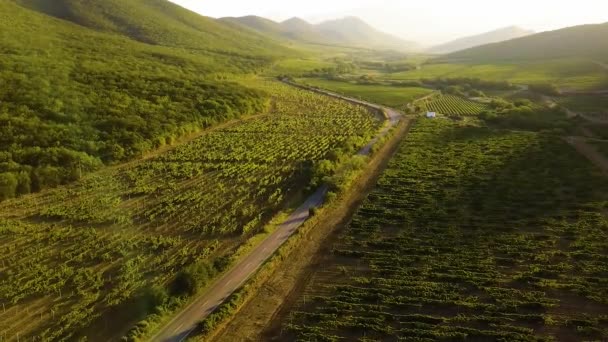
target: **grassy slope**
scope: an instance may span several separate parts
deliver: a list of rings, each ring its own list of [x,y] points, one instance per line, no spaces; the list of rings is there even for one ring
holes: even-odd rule
[[[301,80],[302,83],[326,89],[350,96],[389,106],[396,108],[402,108],[411,101],[431,93],[432,91],[426,88],[410,87],[400,87],[369,85],[360,85],[343,82],[321,79],[307,78]]]
[[[516,61],[539,59],[543,60],[556,58],[573,57],[586,57],[604,60],[608,55],[608,23],[594,25],[582,25],[554,31],[545,32],[509,41],[481,46],[453,53],[441,58],[452,60],[465,60],[486,62],[507,60]]]
[[[593,114],[596,113],[608,113],[608,96],[569,96],[560,98],[559,103],[567,108],[576,112],[589,113]]]
[[[68,182],[104,163],[127,160],[200,128],[244,114],[250,114],[265,110],[266,95],[219,79],[230,75],[258,72],[283,55],[291,52],[250,32],[242,32],[161,1],[88,1],[62,0],[49,4],[41,1],[21,5],[14,1],[0,1],[0,123],[0,199]]]
[[[134,0],[130,1],[108,0],[100,1],[64,0],[56,0],[51,7],[44,0],[19,0],[24,5],[35,10],[91,28],[96,30],[120,34],[146,43],[191,49],[195,52],[203,51],[208,52],[228,52],[240,55],[268,57],[286,51],[267,39],[248,30],[240,29],[210,18],[205,17],[185,9],[165,0]]]
[[[555,83],[561,87],[576,89],[594,89],[608,87],[608,77],[605,71],[598,66],[593,64],[594,60],[602,61],[608,59],[608,23],[603,24],[577,26],[554,31],[540,33],[533,35],[504,42],[485,45],[452,53],[436,59],[437,62],[448,62],[453,64],[448,65],[442,64],[424,69],[420,72],[407,75],[407,77],[424,77],[431,74],[438,77],[453,76],[466,76],[504,79],[519,83],[540,83],[549,81]]]
[[[482,63],[448,63],[426,64],[421,69],[387,75],[385,77],[394,79],[411,80],[425,78],[473,77],[490,80],[506,80],[515,83],[528,84],[552,82],[563,88],[582,89],[594,89],[608,87],[608,74],[600,67],[588,59],[582,58],[565,58],[540,61],[533,61],[511,62],[506,61]]]
[[[427,50],[428,53],[441,54],[451,53],[487,44],[505,41],[529,35],[535,32],[527,30],[515,26],[511,26],[472,36],[462,38],[439,45],[433,47]]]

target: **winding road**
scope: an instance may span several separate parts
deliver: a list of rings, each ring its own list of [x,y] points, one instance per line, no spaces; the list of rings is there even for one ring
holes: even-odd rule
[[[322,205],[328,190],[327,186],[323,186],[318,189],[259,245],[211,285],[208,290],[177,315],[153,337],[150,341],[173,342],[184,341],[197,327],[198,323],[203,320],[224,302],[227,298],[244,284],[301,226],[310,216],[310,210]],[[387,134],[390,128],[398,124],[402,115],[396,110],[333,93],[310,88],[289,82],[284,82],[290,85],[323,94],[376,110],[382,111],[385,115],[387,122],[385,126],[369,144],[365,146],[359,151],[357,155],[369,155],[374,144],[380,139]]]

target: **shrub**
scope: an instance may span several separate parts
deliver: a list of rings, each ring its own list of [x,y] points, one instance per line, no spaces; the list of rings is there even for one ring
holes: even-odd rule
[[[0,201],[12,198],[16,195],[18,184],[18,180],[16,176],[12,173],[0,173]]]

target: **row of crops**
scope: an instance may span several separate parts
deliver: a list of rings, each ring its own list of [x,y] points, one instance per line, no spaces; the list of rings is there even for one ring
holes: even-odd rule
[[[335,244],[326,262],[318,266],[297,304],[283,320],[282,340],[308,341],[413,341],[461,340],[482,341],[571,341],[608,340],[608,181],[589,163],[558,137],[543,134],[492,130],[445,120],[424,120],[417,123],[373,190]]]
[[[446,115],[452,115],[461,116],[478,114],[488,108],[484,104],[476,102],[457,96],[445,94],[434,96],[421,101],[418,105],[422,106],[424,110],[435,112]]]
[[[259,230],[295,191],[305,187],[309,179],[305,168],[346,144],[359,140],[362,146],[380,127],[381,122],[366,109],[273,82],[265,82],[257,85],[273,95],[272,113],[214,130],[195,140],[156,157],[91,175],[75,185],[1,203],[0,211],[0,339],[37,338],[44,340],[72,339],[88,331],[99,340],[129,325],[129,320],[119,315],[113,320],[114,312],[126,312],[134,319],[139,314],[132,311],[139,307],[132,300],[151,284],[167,284],[175,274],[190,264],[203,261],[212,264],[226,256]]]

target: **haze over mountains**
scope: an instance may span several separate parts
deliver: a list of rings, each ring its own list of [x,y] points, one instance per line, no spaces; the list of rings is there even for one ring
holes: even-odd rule
[[[286,39],[309,43],[376,49],[390,49],[411,52],[421,49],[417,44],[377,30],[362,20],[356,17],[347,17],[323,22],[319,24],[311,24],[299,18],[292,18],[280,23],[256,16],[230,17],[219,19],[244,26],[266,35],[271,36],[276,39]]]
[[[530,35],[534,34],[534,31],[528,30],[515,26],[507,27],[484,33],[458,39],[439,45],[433,47],[427,50],[427,52],[435,54],[444,54],[462,50],[482,45],[505,41]]]
[[[608,23],[603,24],[583,25],[545,32],[502,42],[484,45],[445,55],[445,59],[469,61],[491,61],[545,59],[571,57],[585,57],[604,61],[608,60]]]

